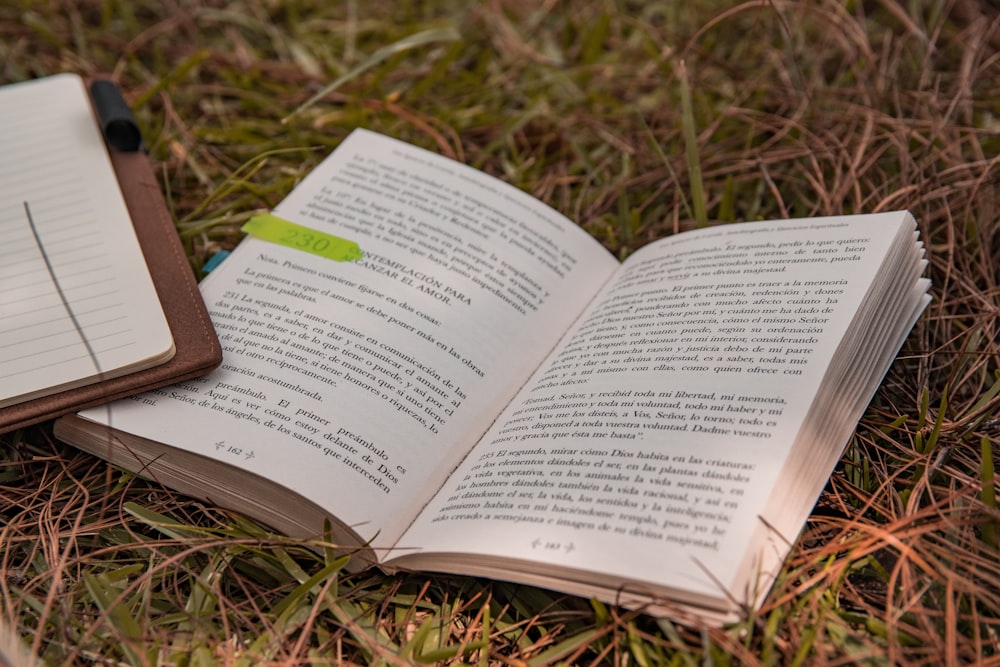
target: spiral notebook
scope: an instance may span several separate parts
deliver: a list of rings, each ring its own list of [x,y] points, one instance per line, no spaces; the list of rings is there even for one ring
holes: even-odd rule
[[[95,112],[85,81],[76,75],[62,74],[0,88],[0,132],[5,150],[0,151],[0,389],[0,433],[208,372],[221,362],[221,350],[190,267],[146,155],[128,131],[139,133],[119,118],[108,119]],[[107,91],[110,84],[103,83],[94,92]]]

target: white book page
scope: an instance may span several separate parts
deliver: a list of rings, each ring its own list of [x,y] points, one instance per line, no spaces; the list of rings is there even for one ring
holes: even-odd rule
[[[536,562],[591,574],[580,580],[642,581],[704,595],[720,595],[720,582],[731,582],[781,471],[836,349],[894,239],[912,231],[912,219],[896,214],[723,226],[684,234],[652,244],[632,256],[400,541],[401,553],[418,546],[428,555],[403,556],[397,563],[410,567],[434,567],[435,554],[469,554]]]
[[[115,428],[228,462],[291,488],[355,528],[377,548],[391,545],[563,334],[619,263],[571,221],[520,191],[478,171],[390,138],[359,130],[354,132],[278,206],[275,216],[357,242],[365,254],[361,261],[340,262],[248,237],[201,286],[224,349],[222,368],[204,378],[113,404],[111,419]],[[83,413],[88,419],[104,420],[104,409]]]
[[[0,256],[0,407],[161,363],[173,356],[173,341],[136,238],[135,233],[81,79],[72,75],[61,75],[0,88],[0,124],[4,139],[0,160],[0,228],[4,240]]]

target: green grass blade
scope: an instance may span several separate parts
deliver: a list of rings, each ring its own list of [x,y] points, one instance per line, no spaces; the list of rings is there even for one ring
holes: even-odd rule
[[[320,569],[320,570],[298,586],[276,605],[272,608],[272,612],[277,616],[281,616],[287,613],[289,609],[296,605],[311,591],[332,575],[342,570],[349,560],[349,557],[345,556],[332,562]]]
[[[282,119],[283,124],[312,106],[321,99],[344,84],[396,54],[431,43],[457,41],[461,39],[460,33],[453,27],[431,29],[417,33],[379,49],[361,63],[330,83]]]
[[[680,61],[678,68],[682,108],[682,127],[685,146],[685,150],[690,182],[691,198],[697,227],[708,226],[707,207],[705,198],[700,157],[698,148],[696,126],[694,115],[690,84],[685,63]]]
[[[143,665],[148,663],[143,656],[135,650],[134,645],[140,644],[143,634],[141,624],[130,613],[120,595],[121,591],[104,575],[96,575],[84,574],[83,579],[86,588],[92,600],[105,615],[109,624],[116,630],[119,637],[118,644],[130,663],[134,665]]]
[[[182,540],[203,537],[204,533],[194,528],[180,523],[164,515],[131,502],[125,504],[123,508],[126,512],[153,528],[172,538]]]
[[[981,440],[981,450],[982,454],[981,475],[983,487],[981,493],[983,504],[995,514],[997,510],[997,503],[995,481],[995,468],[991,440],[984,435]],[[998,548],[997,520],[988,518],[982,527],[982,541],[996,552]]]
[[[584,647],[589,645],[605,633],[599,630],[591,630],[583,632],[564,640],[535,656],[526,663],[531,667],[539,667],[563,660]]]

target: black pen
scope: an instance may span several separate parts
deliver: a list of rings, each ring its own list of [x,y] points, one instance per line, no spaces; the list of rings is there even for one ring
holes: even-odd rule
[[[90,87],[90,94],[99,119],[101,130],[107,143],[115,149],[126,152],[137,152],[145,148],[140,130],[131,111],[118,88],[113,82],[106,80],[94,80]]]

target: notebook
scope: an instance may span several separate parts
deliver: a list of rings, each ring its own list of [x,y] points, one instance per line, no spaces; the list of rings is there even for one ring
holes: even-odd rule
[[[152,169],[133,126],[119,116],[98,120],[84,80],[70,73],[0,87],[0,131],[5,149],[0,153],[0,371],[0,432],[5,431],[209,372],[221,362],[221,349]],[[108,82],[101,82],[95,91],[107,98]]]

